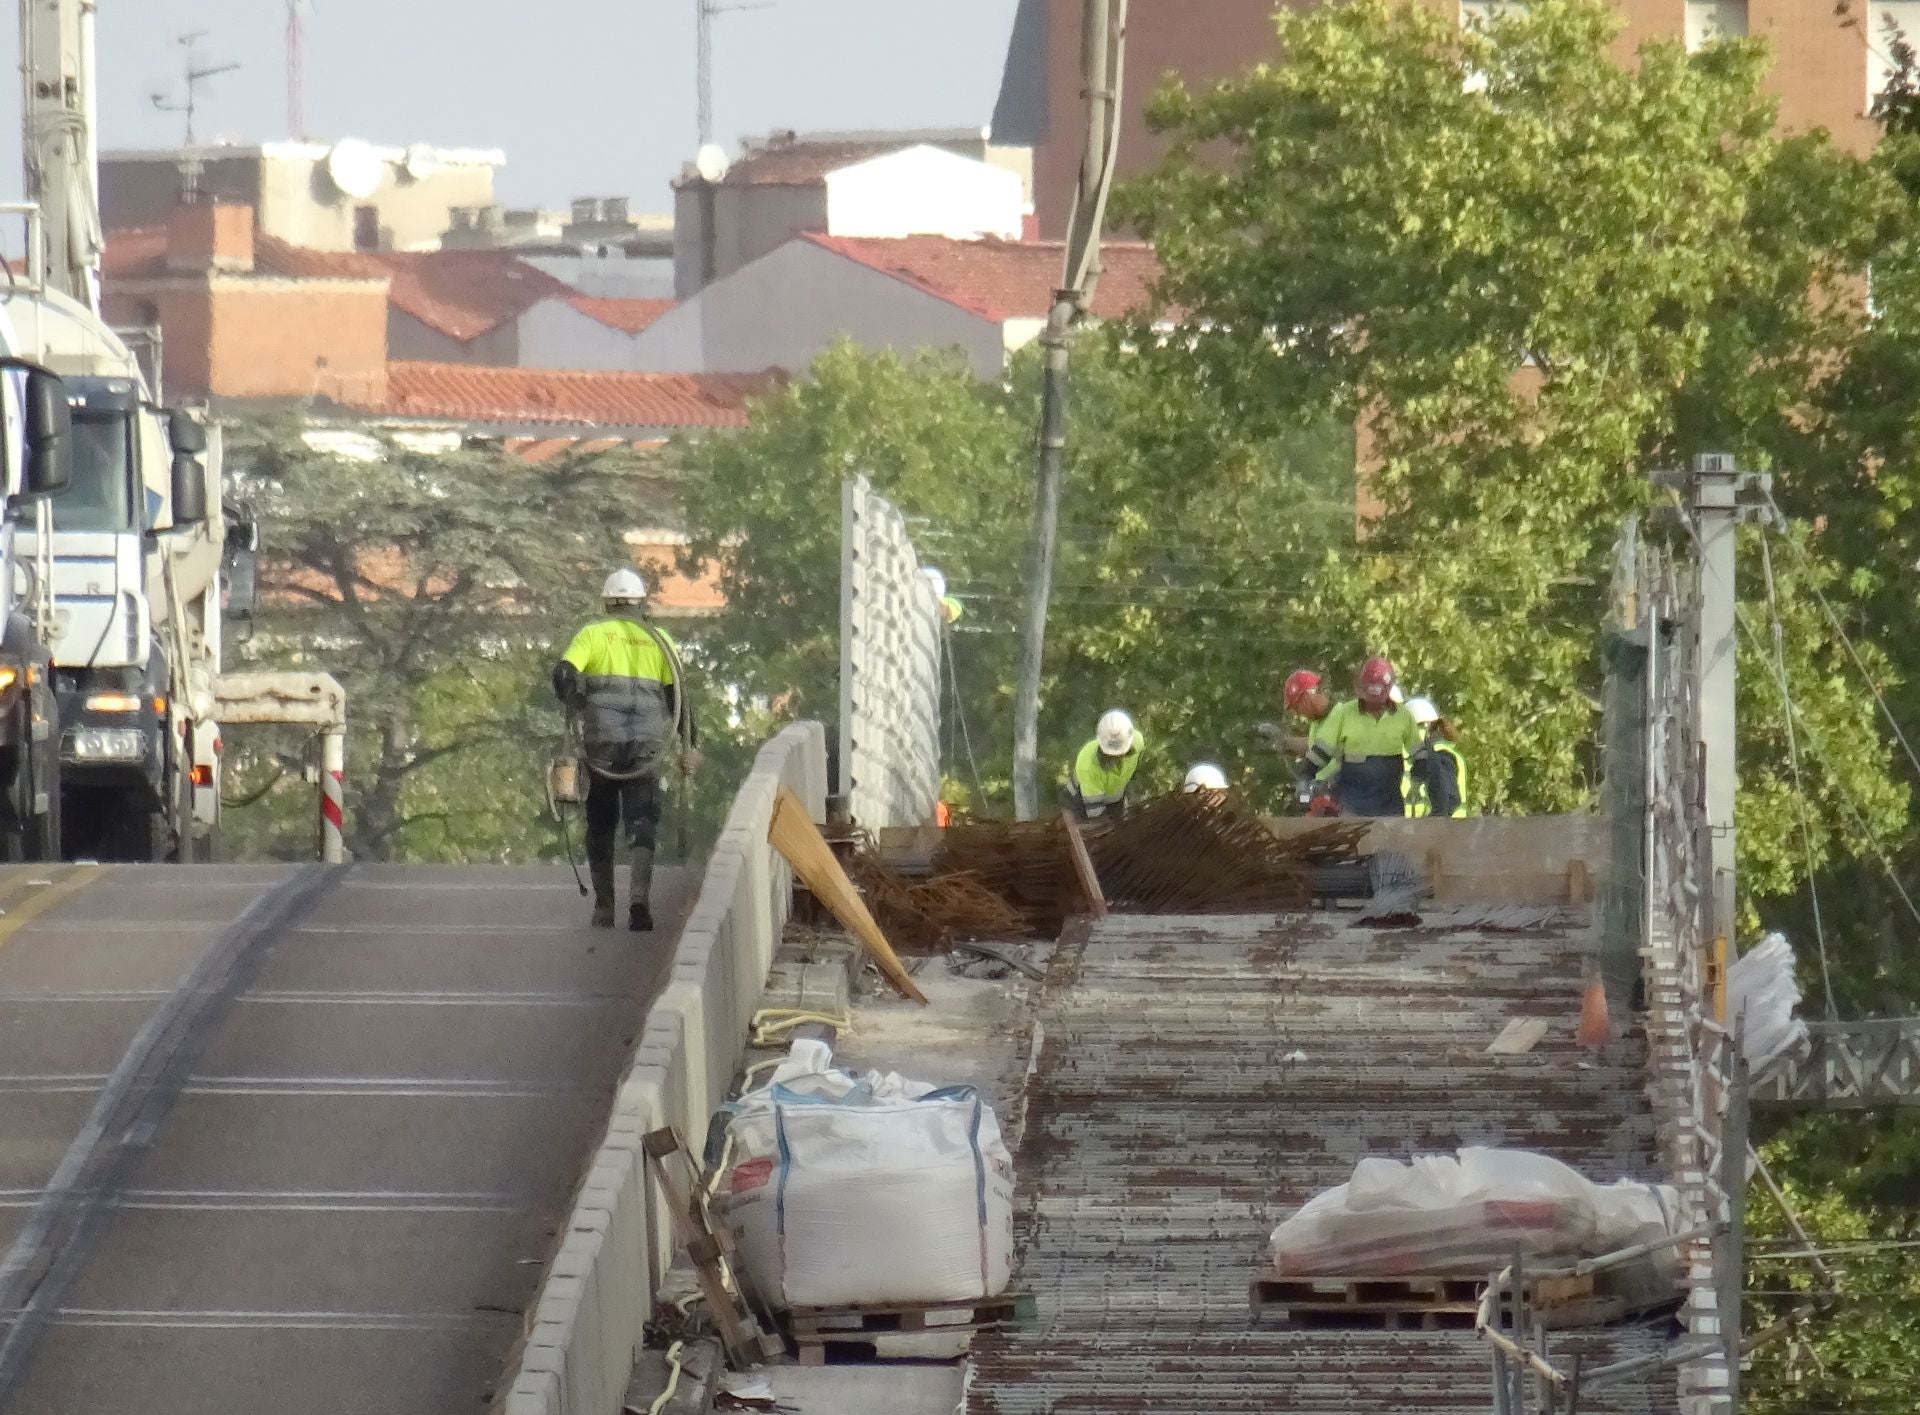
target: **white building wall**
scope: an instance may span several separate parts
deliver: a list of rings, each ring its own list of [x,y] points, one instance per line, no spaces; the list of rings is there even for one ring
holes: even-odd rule
[[[519,321],[519,361],[521,367],[550,369],[595,370],[625,370],[635,368],[635,336],[598,322],[559,299],[544,299],[523,313]]]
[[[841,336],[863,347],[896,349],[951,348],[960,351],[980,378],[998,378],[1004,370],[1005,354],[1001,325],[968,313],[892,277],[804,240],[796,240],[716,283],[670,311],[635,339],[633,367],[645,371],[743,373],[778,368],[797,373]]]
[[[826,177],[828,235],[893,238],[929,233],[964,240],[988,236],[1017,241],[1021,236],[1025,203],[1019,173],[921,144],[838,169]]]

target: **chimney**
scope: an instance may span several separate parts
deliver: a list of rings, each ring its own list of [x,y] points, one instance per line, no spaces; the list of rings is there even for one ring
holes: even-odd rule
[[[254,212],[249,206],[211,202],[201,202],[174,207],[167,220],[167,264],[169,269],[182,272],[251,271],[254,267]]]
[[[611,197],[604,200],[602,207],[602,220],[607,223],[620,225],[629,224],[629,200],[625,197]]]
[[[599,218],[599,200],[590,198],[576,198],[571,202],[572,222],[575,226],[594,224]]]

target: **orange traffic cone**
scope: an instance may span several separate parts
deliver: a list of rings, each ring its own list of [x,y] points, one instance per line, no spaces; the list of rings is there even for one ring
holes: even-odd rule
[[[1598,975],[1588,979],[1582,1002],[1580,1017],[1576,1032],[1577,1041],[1582,1045],[1596,1050],[1604,1047],[1613,1039],[1605,988]]]

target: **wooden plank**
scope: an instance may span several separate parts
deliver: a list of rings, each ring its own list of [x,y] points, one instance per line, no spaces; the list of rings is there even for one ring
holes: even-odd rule
[[[1569,860],[1567,868],[1567,893],[1569,903],[1577,905],[1587,904],[1592,901],[1592,889],[1589,871],[1585,860],[1576,857]]]
[[[768,838],[813,893],[860,942],[888,982],[901,996],[925,1006],[928,1001],[901,963],[802,802],[790,789],[782,787],[776,800]]]
[[[729,1289],[724,1248],[706,1226],[695,1192],[678,1185],[667,1162],[674,1153],[687,1154],[676,1133],[669,1127],[648,1133],[643,1139],[643,1149],[669,1210],[678,1244],[687,1251],[695,1269],[695,1277],[729,1358],[737,1366],[751,1365],[772,1354],[777,1347],[737,1305],[734,1292]]]
[[[1070,810],[1062,809],[1061,819],[1075,873],[1088,906],[1088,914],[1097,919],[1108,917],[1109,910],[1079,827],[1079,823]]]
[[[1532,1050],[1547,1033],[1549,1025],[1546,1020],[1535,1018],[1512,1018],[1498,1036],[1487,1047],[1484,1054],[1500,1056],[1522,1055]]]

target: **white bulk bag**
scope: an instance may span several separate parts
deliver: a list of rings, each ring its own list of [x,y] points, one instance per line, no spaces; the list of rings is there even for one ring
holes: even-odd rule
[[[730,1167],[715,1206],[733,1234],[743,1277],[774,1305],[845,1306],[966,1301],[999,1295],[1009,1281],[1012,1259],[1012,1169],[993,1111],[971,1086],[942,1089],[873,1071],[860,1078],[832,1069],[825,1044],[801,1041],[766,1085],[739,1098],[729,1125]]]

